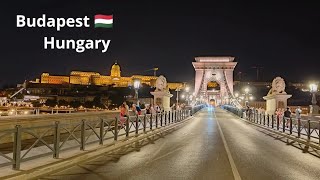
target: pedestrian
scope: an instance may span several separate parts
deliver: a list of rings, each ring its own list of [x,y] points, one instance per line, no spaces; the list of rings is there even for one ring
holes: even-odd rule
[[[284,113],[284,117],[286,121],[286,126],[287,128],[291,120],[291,112],[289,107],[287,107],[286,111]]]
[[[296,118],[299,122],[301,118],[301,115],[302,111],[300,106],[299,105],[295,111]]]
[[[136,105],[136,109],[137,115],[141,115],[142,110],[141,109],[139,105]]]
[[[146,114],[151,114],[151,107],[150,106],[152,105],[147,105],[146,110]]]

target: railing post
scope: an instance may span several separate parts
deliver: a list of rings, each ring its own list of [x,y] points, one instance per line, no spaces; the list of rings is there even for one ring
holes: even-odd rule
[[[166,127],[167,123],[167,111],[164,111],[165,119],[165,123],[164,123]]]
[[[267,122],[269,128],[270,122],[270,117],[268,113],[267,118]]]
[[[143,124],[143,132],[146,133],[146,114],[144,115]]]
[[[177,111],[175,109],[174,114],[175,118],[175,122],[177,122]]]
[[[319,134],[318,132],[319,137],[318,138],[319,142],[318,142],[320,146],[320,122],[319,120],[318,126]]]
[[[156,113],[156,128],[158,128],[158,117],[159,113],[157,111]]]
[[[54,137],[54,149],[53,158],[57,159],[59,158],[60,146],[60,123],[59,121],[55,121]]]
[[[265,127],[265,121],[266,123],[265,119],[266,121],[265,115],[264,113],[263,118],[263,124]]]
[[[168,124],[172,123],[171,122],[171,111],[168,111]]]
[[[289,124],[290,122],[289,126],[290,124],[290,136],[292,133],[292,127],[293,129],[292,123],[292,119],[291,116],[289,120],[290,120]]]
[[[271,119],[272,117],[271,121],[272,125],[272,130],[274,127],[274,115],[271,115]]]
[[[283,117],[283,132],[285,132],[286,119],[287,118]]]
[[[160,123],[161,128],[163,124],[163,112],[162,111],[160,115],[161,115]]]
[[[80,150],[84,151],[85,149],[85,120],[82,120],[81,123],[81,132],[80,137],[81,141]]]
[[[114,140],[117,141],[118,139],[118,127],[119,121],[117,117],[115,119],[114,134]]]
[[[130,117],[128,117],[130,116],[126,117],[126,137],[129,137],[130,127],[129,123],[130,125]]]
[[[298,135],[299,139],[300,137],[301,133],[300,135],[301,129],[301,123],[300,118],[297,118],[298,124]]]
[[[174,122],[174,114],[172,110],[171,114],[171,118],[173,124]]]
[[[308,121],[308,140],[312,139],[311,138],[311,126],[310,128],[311,124],[309,119]]]
[[[150,130],[152,130],[153,118],[153,114],[151,114],[150,117],[150,124],[149,122],[150,126]]]
[[[15,129],[14,138],[13,156],[13,164],[12,168],[15,170],[19,170],[20,169],[21,155],[21,125],[16,125]]]
[[[136,126],[135,133],[137,136],[139,129],[139,115],[136,115],[136,119],[135,124]]]
[[[100,120],[100,128],[99,143],[101,145],[103,145],[103,140],[104,136],[103,138],[104,134],[104,122],[102,118]]]
[[[279,123],[280,119],[279,116],[275,117],[277,118],[277,130],[279,130]]]

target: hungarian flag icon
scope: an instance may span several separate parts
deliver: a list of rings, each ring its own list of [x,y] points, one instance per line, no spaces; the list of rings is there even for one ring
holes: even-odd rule
[[[95,21],[94,19],[95,26],[93,27],[97,28],[101,27],[102,28],[112,28],[113,26],[113,15],[107,15],[97,14],[99,15],[95,15],[94,17]]]

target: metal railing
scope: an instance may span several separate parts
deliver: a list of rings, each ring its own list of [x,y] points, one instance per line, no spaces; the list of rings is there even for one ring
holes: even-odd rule
[[[184,110],[164,112],[153,114],[149,114],[125,117],[116,117],[112,119],[97,118],[96,120],[84,120],[74,123],[62,123],[58,121],[53,122],[52,125],[32,127],[27,127],[20,125],[16,125],[14,129],[0,131],[0,166],[12,165],[12,169],[19,170],[21,163],[30,160],[45,156],[51,155],[55,158],[59,158],[62,152],[69,149],[79,148],[79,150],[84,151],[89,144],[97,144],[101,145],[110,143],[111,144],[116,141],[147,132],[182,121],[191,116],[205,106],[203,105],[194,107],[190,110]],[[13,137],[12,143],[1,144],[1,138],[11,138]]]
[[[250,113],[245,111],[246,110],[239,109],[232,106],[223,106],[223,109],[225,109],[235,114],[240,117],[244,118],[251,122],[261,125],[265,127],[279,131],[290,135],[294,135],[298,138],[303,138],[308,140],[308,141],[316,143],[320,145],[320,121],[318,120],[304,119],[299,119],[291,117],[290,118],[282,117],[284,116],[268,115],[264,114],[255,112]],[[245,112],[245,117],[243,116],[244,114]]]

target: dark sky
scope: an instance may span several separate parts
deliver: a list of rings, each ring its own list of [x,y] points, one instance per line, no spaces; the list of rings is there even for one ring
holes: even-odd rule
[[[279,74],[288,80],[293,81],[319,80],[320,74],[320,61],[319,57],[320,49],[320,5],[303,0],[298,3],[287,1],[248,2],[235,0],[231,1],[205,1],[199,0],[192,2],[174,1],[104,0],[60,1],[56,0],[26,1],[11,0],[1,2],[1,27],[0,60],[1,64],[0,73],[0,84],[12,84],[39,77],[42,72],[48,72],[52,74],[69,74],[71,70],[97,71],[103,74],[109,74],[111,66],[116,59],[121,66],[123,75],[144,74],[146,70],[155,66],[159,67],[159,74],[164,74],[169,81],[193,81],[194,71],[191,63],[195,56],[206,55],[234,55],[239,63],[235,72],[243,71],[248,79],[254,78],[255,72],[252,66],[263,66],[263,78],[268,81]],[[43,28],[16,28],[16,14],[22,14],[29,17],[40,17],[43,13],[50,17],[82,17],[86,15],[91,18],[91,28],[65,28],[58,32],[53,29]],[[43,36],[53,36],[60,39],[111,39],[110,49],[106,54],[99,51],[89,51],[79,54],[71,50],[43,50]],[[94,29],[92,17],[96,14],[109,14],[114,13],[114,29]]]

